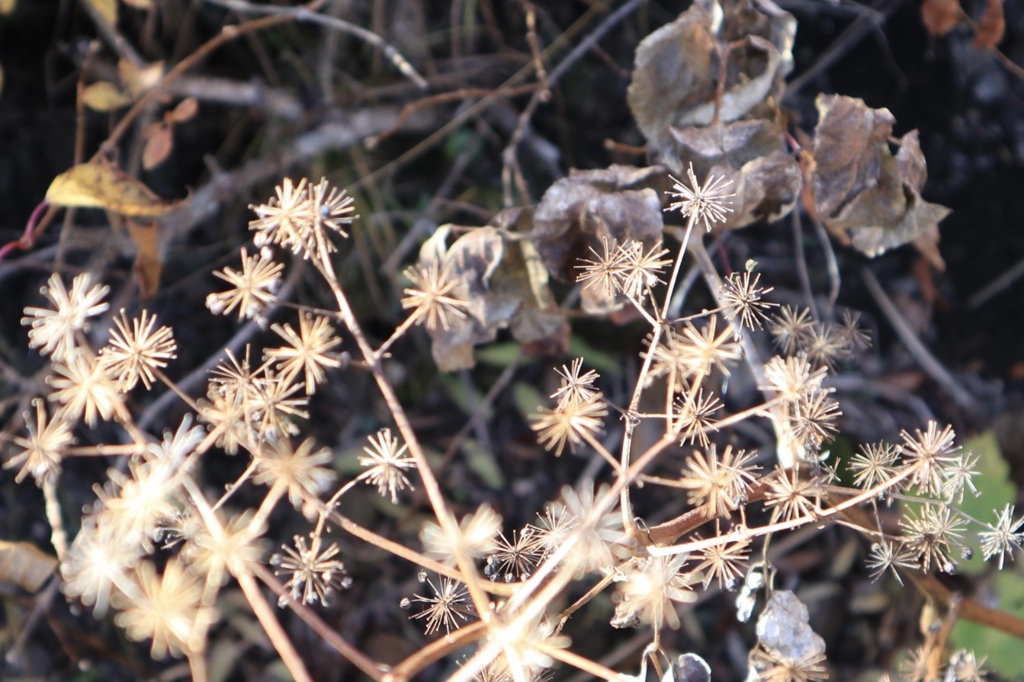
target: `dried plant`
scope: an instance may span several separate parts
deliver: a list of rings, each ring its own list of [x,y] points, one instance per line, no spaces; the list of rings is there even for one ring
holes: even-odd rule
[[[213,314],[258,321],[268,345],[227,348],[196,391],[167,376],[187,344],[148,310],[105,318],[110,288],[87,275],[50,277],[39,291],[47,307],[26,306],[27,344],[49,363],[4,466],[46,494],[65,596],[91,607],[95,617],[109,611],[130,640],[149,640],[152,657],[185,656],[196,680],[208,679],[209,635],[242,596],[294,680],[313,680],[295,641],[265,597],[290,610],[336,651],[376,681],[412,679],[445,655],[461,662],[452,679],[545,680],[558,665],[608,680],[641,680],[584,656],[565,625],[588,604],[610,627],[642,629],[648,646],[643,661],[661,668],[668,628],[694,627],[687,610],[716,592],[738,590],[738,620],[747,620],[763,595],[755,642],[750,643],[748,681],[806,682],[830,678],[824,642],[809,626],[807,607],[775,581],[773,543],[781,544],[791,531],[832,526],[859,539],[875,580],[889,573],[934,600],[944,598],[928,585],[932,573],[954,573],[974,535],[984,558],[1001,571],[1024,544],[1024,523],[1010,503],[977,520],[961,507],[977,494],[978,458],[958,446],[953,427],[934,421],[899,434],[901,442],[875,442],[840,462],[829,445],[843,428],[843,397],[831,380],[841,366],[869,347],[855,313],[778,304],[753,261],[723,277],[703,242],[711,233],[756,214],[749,197],[756,173],[697,159],[681,181],[661,168],[578,173],[564,205],[546,196],[537,210],[532,234],[492,226],[468,231],[448,246],[449,229],[437,230],[417,260],[405,268],[390,304],[405,316],[381,343],[361,324],[340,264],[339,245],[359,228],[353,198],[327,180],[282,178],[272,198],[252,207],[251,244],[239,248],[240,263],[212,273],[230,287],[205,299]],[[409,394],[399,385],[401,354],[418,334],[429,334],[435,355],[471,358],[473,348],[506,327],[523,346],[561,349],[572,313],[557,304],[547,277],[563,279],[592,308],[641,323],[640,350],[626,388],[605,381],[585,355],[552,369],[548,404],[536,406],[521,431],[535,437],[535,453],[594,455],[584,477],[538,509],[500,508],[455,484],[444,459],[425,446],[424,429],[407,414]],[[381,564],[418,582],[396,606],[407,610],[428,636],[439,635],[394,667],[372,659],[317,615],[336,604],[343,610],[357,581],[371,581],[352,542],[371,544]],[[351,381],[383,407],[372,425],[335,426],[355,452],[352,465],[313,435],[317,402],[334,384]],[[68,544],[55,491],[69,458],[78,456],[121,456],[97,487]],[[147,435],[133,395],[165,389],[177,396],[186,415],[175,432]],[[332,300],[329,310],[300,305],[293,322],[276,321],[286,314],[281,280],[296,268]],[[815,175],[821,217],[858,238],[867,225],[847,225],[844,199]],[[346,504],[375,495],[396,521],[371,528],[346,515]],[[979,680],[981,664],[969,652],[958,652],[945,667],[947,680]],[[220,454],[241,455],[240,472],[225,489],[209,484]],[[682,278],[704,279],[710,304],[685,313]],[[939,645],[918,653],[909,664],[909,679],[930,679]],[[652,489],[670,489],[676,503],[671,518],[650,509]],[[756,397],[742,404],[728,394],[730,382],[746,381]],[[283,543],[279,518],[304,528]],[[918,197],[913,181],[903,178],[901,196]],[[671,171],[683,178],[683,162],[666,154]],[[659,197],[651,177],[673,184]]]

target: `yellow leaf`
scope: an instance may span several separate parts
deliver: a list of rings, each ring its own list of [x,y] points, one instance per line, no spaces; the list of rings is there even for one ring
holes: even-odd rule
[[[117,0],[85,0],[90,5],[108,22],[112,25],[116,25],[118,14]]]
[[[163,75],[164,69],[164,61],[160,61],[140,67],[124,59],[118,61],[118,69],[121,82],[135,98],[148,91],[158,84]]]
[[[82,95],[84,104],[89,108],[95,111],[106,112],[111,111],[129,105],[132,100],[125,95],[112,83],[105,81],[100,81],[86,87]]]
[[[24,542],[12,542],[0,540],[0,582],[16,585],[29,592],[36,592],[51,575],[58,564],[58,560],[30,543]]]
[[[0,0],[0,15],[4,15],[9,14],[13,12],[17,4],[17,0]]]
[[[165,214],[177,207],[177,203],[164,201],[152,192],[146,185],[111,166],[97,163],[89,163],[76,166],[54,178],[45,197],[51,204],[67,207],[71,206],[102,208],[121,215],[135,217],[147,216],[153,217]]]

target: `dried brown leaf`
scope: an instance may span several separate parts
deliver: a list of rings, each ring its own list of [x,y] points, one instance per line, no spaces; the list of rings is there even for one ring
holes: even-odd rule
[[[180,101],[176,107],[170,112],[169,117],[173,123],[183,123],[188,121],[195,116],[198,111],[198,101],[191,96]]]
[[[927,178],[926,163],[919,144],[917,132],[913,130],[895,143],[901,147],[895,157],[888,147],[894,119],[886,109],[870,109],[860,99],[831,95],[820,95],[817,102],[820,118],[816,128],[812,153],[803,157],[805,171],[809,178],[805,200],[813,203],[813,211],[833,234],[869,256],[877,256],[892,248],[912,242],[938,267],[942,265],[937,248],[938,233],[937,225],[950,211],[944,207],[924,201],[919,194]]]
[[[171,126],[159,121],[143,133],[146,139],[142,158],[143,166],[147,171],[165,161],[173,148],[173,130]]]
[[[922,21],[927,31],[934,36],[943,36],[950,32],[959,24],[962,16],[962,9],[958,0],[924,0],[921,6]]]
[[[791,50],[796,24],[795,19],[768,0],[757,1],[741,0],[727,4],[724,10],[716,1],[694,2],[678,19],[647,36],[637,49],[633,77],[627,95],[630,108],[650,147],[671,170],[678,173],[691,161],[685,149],[677,148],[680,136],[685,138],[690,130],[718,123],[730,123],[743,119],[775,118],[777,113],[774,102],[784,86],[783,78],[792,66]],[[722,57],[728,59],[721,99],[717,98]],[[737,129],[734,140],[724,141],[723,146],[734,149],[745,131]],[[730,164],[736,168],[757,155],[750,150],[742,162]],[[715,129],[715,134],[722,135],[723,130]]]
[[[546,273],[528,240],[512,238],[504,229],[492,226],[474,229],[461,236],[446,250],[445,243],[451,231],[451,226],[441,226],[421,249],[419,264],[423,268],[439,261],[450,269],[459,284],[449,295],[463,302],[467,313],[464,318],[451,317],[446,328],[442,326],[428,329],[432,342],[432,353],[440,370],[447,372],[474,366],[473,346],[495,340],[499,328],[509,328],[514,338],[524,345],[524,352],[565,352],[568,341],[568,325],[547,285]],[[508,215],[499,215],[498,222],[504,222]]]
[[[987,0],[986,7],[977,24],[974,43],[975,48],[992,50],[1002,41],[1005,31],[1005,20],[1002,0]]]
[[[143,225],[127,219],[126,224],[128,233],[136,247],[136,257],[133,266],[133,271],[140,288],[140,299],[144,301],[150,299],[157,293],[162,269],[162,263],[159,255],[158,232],[157,224],[153,222]]]
[[[0,540],[0,582],[16,585],[28,592],[35,592],[40,589],[53,573],[58,564],[57,558],[44,552],[31,543],[23,542],[12,542]]]
[[[612,165],[607,169],[588,171],[572,170],[569,177],[555,182],[545,193],[534,214],[534,227],[531,238],[539,256],[554,277],[565,282],[576,282],[581,260],[594,258],[594,253],[602,253],[606,239],[609,244],[627,244],[633,240],[640,241],[647,251],[661,242],[664,226],[660,200],[656,192],[645,186],[664,172],[660,169]],[[620,309],[625,305],[625,299],[617,296],[610,297],[597,287],[587,287],[580,292],[583,310],[595,314],[604,314]]]

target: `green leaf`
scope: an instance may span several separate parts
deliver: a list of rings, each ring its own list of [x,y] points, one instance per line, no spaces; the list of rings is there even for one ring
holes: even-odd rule
[[[505,478],[498,462],[493,452],[481,446],[475,439],[465,439],[462,448],[466,458],[466,463],[470,470],[482,479],[487,486],[493,489],[503,489],[505,485]]]

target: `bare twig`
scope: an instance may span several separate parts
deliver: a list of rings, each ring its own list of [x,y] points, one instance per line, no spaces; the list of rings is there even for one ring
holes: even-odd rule
[[[890,298],[886,294],[872,271],[865,266],[862,270],[862,278],[873,298],[901,340],[918,362],[922,369],[951,396],[958,406],[965,409],[974,410],[977,406],[974,397],[964,388],[956,380],[924,345],[906,322]]]
[[[353,36],[380,49],[398,70],[422,89],[428,89],[428,83],[402,55],[397,49],[375,33],[339,18],[320,14],[310,7],[290,7],[255,4],[239,0],[204,0],[209,4],[218,6],[241,13],[289,17],[300,23],[306,22],[313,23]]]

